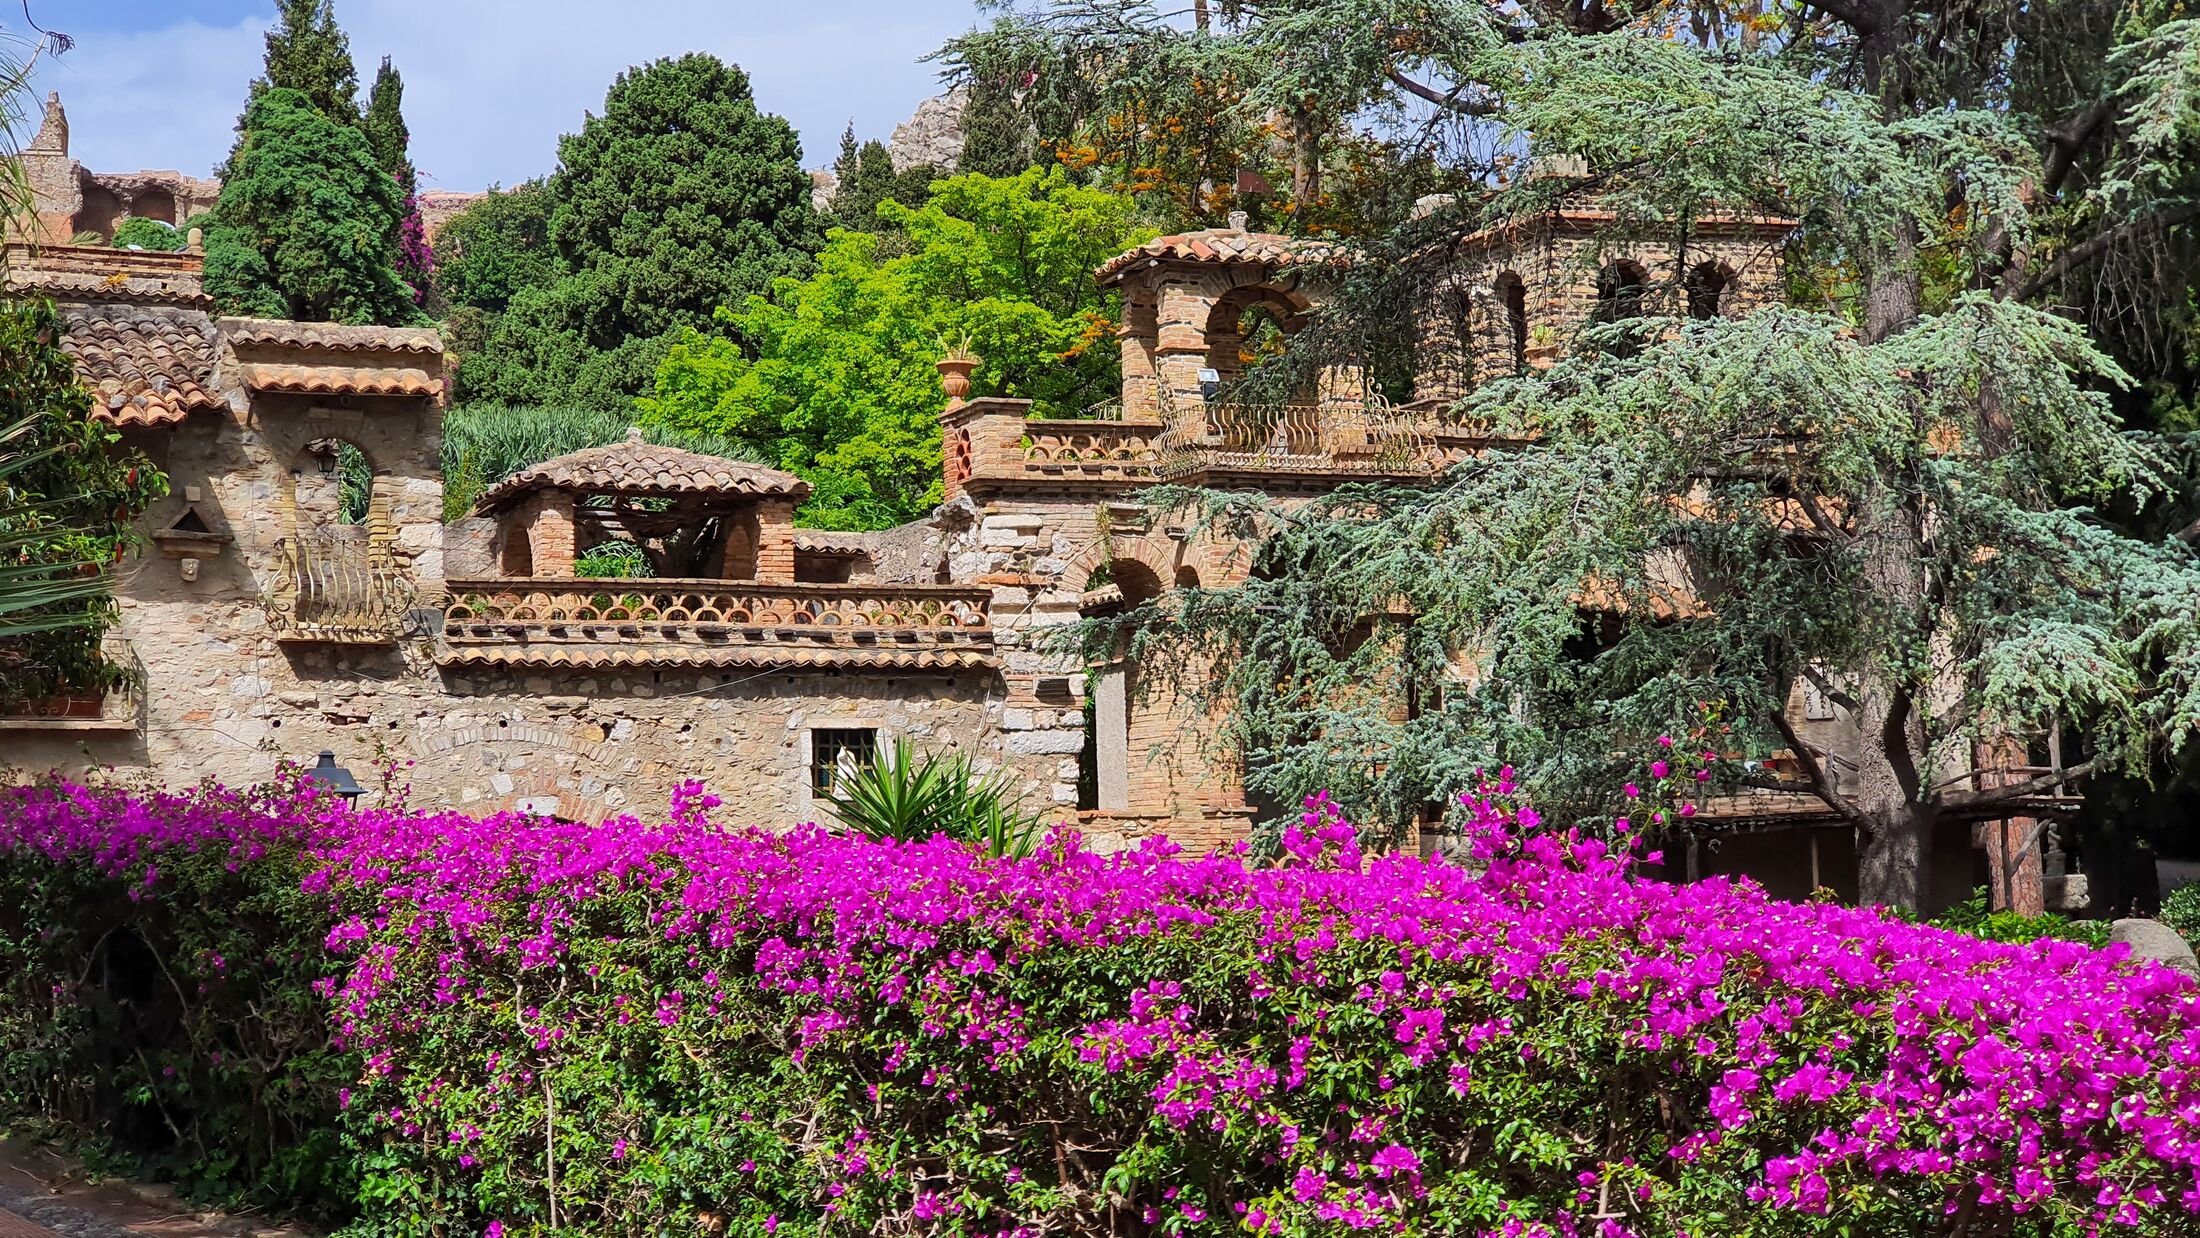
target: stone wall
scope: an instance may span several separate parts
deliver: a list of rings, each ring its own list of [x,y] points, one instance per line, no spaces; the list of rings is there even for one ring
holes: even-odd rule
[[[174,170],[146,170],[123,173],[94,173],[70,157],[68,121],[57,92],[48,94],[39,130],[19,156],[32,194],[39,235],[31,239],[47,244],[66,244],[79,233],[92,232],[111,239],[116,226],[128,217],[145,217],[182,228],[194,215],[211,209],[219,193],[219,181],[188,176]]]

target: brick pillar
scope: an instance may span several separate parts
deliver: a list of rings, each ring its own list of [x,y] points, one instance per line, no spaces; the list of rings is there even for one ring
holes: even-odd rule
[[[1157,303],[1153,290],[1143,286],[1126,286],[1123,290],[1124,319],[1117,332],[1121,359],[1122,404],[1126,420],[1158,420],[1160,415],[1159,379],[1155,354],[1158,343]]]
[[[749,580],[756,579],[760,544],[760,520],[757,512],[753,509],[737,513],[731,518],[719,575],[726,580]]]
[[[538,577],[570,578],[574,575],[575,545],[575,503],[572,494],[561,491],[541,491],[531,500],[532,516],[528,530],[533,572]]]
[[[1157,316],[1157,341],[1155,365],[1160,386],[1179,415],[1203,411],[1205,404],[1198,373],[1208,365],[1209,343],[1207,328],[1218,293],[1203,279],[1175,281],[1161,286]]]
[[[947,499],[960,498],[973,479],[988,480],[1020,479],[1024,475],[1026,422],[1031,405],[1027,399],[980,398],[948,408],[941,416],[943,432],[943,463]]]
[[[761,499],[756,505],[757,534],[755,579],[760,583],[791,584],[795,580],[794,517],[795,503],[787,498]]]

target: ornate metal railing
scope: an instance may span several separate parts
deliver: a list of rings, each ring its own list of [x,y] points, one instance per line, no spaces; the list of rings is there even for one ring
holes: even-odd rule
[[[272,582],[263,594],[262,604],[274,635],[280,640],[349,643],[390,643],[396,640],[417,597],[417,588],[386,548],[359,528],[300,530],[278,542]]]
[[[1204,472],[1421,474],[1439,471],[1444,463],[1425,416],[1400,412],[1378,399],[1296,404],[1261,404],[1226,401],[1184,404],[1164,400],[1164,430],[1158,440],[1157,477],[1170,480]]]
[[[991,654],[989,589],[948,586],[784,585],[705,579],[604,580],[549,578],[451,580],[443,630],[443,660],[557,664],[771,662],[814,664],[882,662],[895,665],[962,665]]]

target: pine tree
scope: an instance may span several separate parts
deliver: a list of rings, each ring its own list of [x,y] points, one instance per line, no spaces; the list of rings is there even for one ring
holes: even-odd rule
[[[716,309],[767,291],[778,277],[807,275],[822,238],[797,137],[787,121],[757,108],[746,73],[708,54],[694,53],[628,70],[611,86],[601,111],[560,142],[561,167],[550,180],[550,234],[562,269],[555,285],[525,289],[514,297],[475,363],[482,394],[509,402],[557,402],[604,406],[622,404],[647,387],[672,340],[683,328],[708,326]]]

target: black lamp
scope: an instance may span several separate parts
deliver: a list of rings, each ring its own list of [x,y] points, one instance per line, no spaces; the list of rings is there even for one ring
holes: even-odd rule
[[[348,769],[337,765],[332,750],[322,750],[315,766],[305,775],[310,782],[343,798],[349,807],[355,807],[364,790]]]

